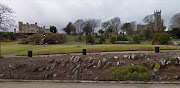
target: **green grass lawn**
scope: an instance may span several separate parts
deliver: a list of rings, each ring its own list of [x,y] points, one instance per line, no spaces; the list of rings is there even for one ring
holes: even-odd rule
[[[175,43],[180,43],[180,41],[172,41]]]
[[[106,43],[108,43],[109,44],[93,45],[86,45],[86,36],[81,36],[82,40],[82,42],[78,42],[72,41],[76,38],[78,38],[78,36],[67,36],[67,42],[62,45],[46,45],[46,47],[41,46],[37,45],[27,45],[17,44],[17,42],[2,43],[2,55],[8,54],[11,53],[28,49],[32,48],[35,48],[36,49],[33,49],[33,55],[37,55],[37,52],[40,51],[50,51],[52,55],[53,54],[71,53],[78,53],[82,52],[82,49],[85,48],[88,50],[89,49],[100,49],[100,50],[105,52],[110,51],[127,51],[148,49],[154,49],[154,48],[156,45],[151,45],[151,41],[140,42],[142,43],[140,44],[127,45],[119,44],[110,44],[110,39],[106,39]],[[165,50],[172,49],[180,49],[180,46],[166,45],[157,45],[161,47],[159,48],[162,49],[167,49]],[[18,55],[27,55],[27,50],[26,52],[22,52],[17,54]],[[95,42],[98,42],[100,38],[96,38],[94,37]],[[35,47],[40,47],[38,48]]]
[[[86,45],[86,36],[84,35],[81,36],[82,42],[75,42],[74,39],[79,37],[77,36],[66,36],[67,38],[67,42],[63,44],[66,45]],[[100,39],[101,38],[98,38],[94,37],[95,44],[96,43],[98,43]],[[110,39],[106,39],[106,43],[110,43]]]
[[[43,46],[31,45],[27,45],[17,44],[17,42],[7,42],[9,43],[2,42],[1,45],[1,54],[3,55],[13,53],[15,52],[24,50],[32,48],[41,47]]]
[[[152,43],[152,41],[145,41],[140,43],[143,45],[151,45]]]
[[[89,49],[100,49],[100,50],[105,52],[106,51],[128,51],[139,50],[145,48],[143,49],[147,48],[150,49],[154,49],[155,46],[158,46],[156,45],[139,45],[141,44],[137,45],[139,44],[130,45],[114,44],[104,44],[100,45],[54,45],[40,48],[36,49],[33,49],[33,55],[37,55],[37,52],[40,51],[50,51],[52,55],[53,54],[57,54],[70,53],[78,53],[82,52],[82,49],[85,48],[88,50]],[[160,49],[164,50],[175,49],[180,49],[180,46],[166,45],[158,45],[160,48]],[[27,52],[22,52],[20,53],[16,54],[20,56],[23,55],[27,55]]]

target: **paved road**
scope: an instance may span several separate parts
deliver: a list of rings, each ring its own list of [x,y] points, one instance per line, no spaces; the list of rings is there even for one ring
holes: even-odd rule
[[[119,53],[156,53],[153,51],[115,51],[113,52],[101,52],[100,55],[110,54]],[[28,57],[26,56],[16,56],[17,53],[21,52],[23,51],[19,51],[20,52],[17,52],[10,54],[4,55],[2,56],[6,58],[9,57]],[[180,52],[180,50],[160,50],[160,53],[169,52]],[[67,54],[53,54],[48,56],[50,56],[51,57],[56,56],[69,55]],[[68,54],[71,55],[82,55],[82,53],[70,53],[72,54]],[[40,57],[47,57],[47,55],[40,55]],[[33,57],[38,57],[38,55],[34,55]],[[89,53],[86,54],[89,55]],[[23,50],[26,51],[28,50]],[[92,55],[91,53],[90,55]],[[96,54],[96,53],[95,52],[95,54]]]
[[[6,82],[4,83],[0,83],[0,88],[180,88],[180,84],[176,85],[178,84],[111,84],[95,83],[40,83],[42,82],[32,83],[34,82],[29,83],[19,82],[21,83],[17,82]]]

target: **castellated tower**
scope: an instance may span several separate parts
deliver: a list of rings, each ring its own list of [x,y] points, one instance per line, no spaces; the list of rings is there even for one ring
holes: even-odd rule
[[[163,26],[163,20],[161,18],[161,10],[159,11],[156,10],[154,13],[155,21],[154,31],[157,32],[163,32],[164,31]]]
[[[161,10],[159,11],[158,10],[154,11],[154,15],[153,13],[155,19],[154,22],[150,23],[146,25],[140,25],[142,24],[137,25],[137,31],[147,30],[151,30],[152,32],[159,33],[164,32],[164,28],[163,21],[161,17]]]
[[[19,21],[19,32],[22,33],[23,33],[22,27],[23,25],[23,23]]]

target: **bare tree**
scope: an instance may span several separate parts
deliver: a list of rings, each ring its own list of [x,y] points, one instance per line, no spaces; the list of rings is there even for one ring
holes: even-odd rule
[[[115,30],[115,32],[117,35],[120,30],[120,28],[121,22],[119,17],[116,17],[110,20],[111,27],[112,26]]]
[[[104,22],[102,23],[102,27],[105,31],[111,26],[109,21]]]
[[[1,4],[0,5],[0,22],[1,30],[6,31],[10,30],[6,28],[12,28],[13,27],[14,29],[15,25],[14,24],[15,22],[13,14],[15,12],[9,7],[5,5]]]
[[[170,20],[170,27],[173,28],[180,28],[180,13],[178,13],[174,15]]]
[[[131,27],[132,28],[130,23],[124,23],[121,28],[123,32],[123,35],[125,31],[128,35],[130,35],[132,31]]]
[[[133,21],[129,23],[131,24],[131,29],[134,31],[136,31],[137,28],[136,21]]]
[[[155,20],[155,18],[153,14],[149,15],[148,14],[145,18],[144,16],[143,22],[149,24],[154,22]]]
[[[95,19],[88,19],[87,21],[86,19],[86,24],[87,24],[92,27],[92,33],[94,33],[96,28],[100,25],[98,25],[99,23],[97,22],[101,22],[99,20]]]
[[[111,26],[109,21],[105,21],[107,22],[103,22],[101,26],[102,26],[102,28],[105,32],[105,37],[108,37],[109,31],[110,30],[108,30],[110,26]]]
[[[86,25],[83,19],[79,19],[74,23],[75,29],[76,27],[76,31],[79,35],[83,30],[83,29],[85,26]]]
[[[101,19],[97,19],[96,21],[97,21],[96,33],[97,32],[101,29],[102,29],[102,25],[101,27],[102,23]]]

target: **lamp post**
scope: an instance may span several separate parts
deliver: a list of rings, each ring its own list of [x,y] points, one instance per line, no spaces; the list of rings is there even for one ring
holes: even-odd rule
[[[45,36],[47,35],[43,34],[45,40]],[[45,46],[45,41],[44,43],[44,48]]]

